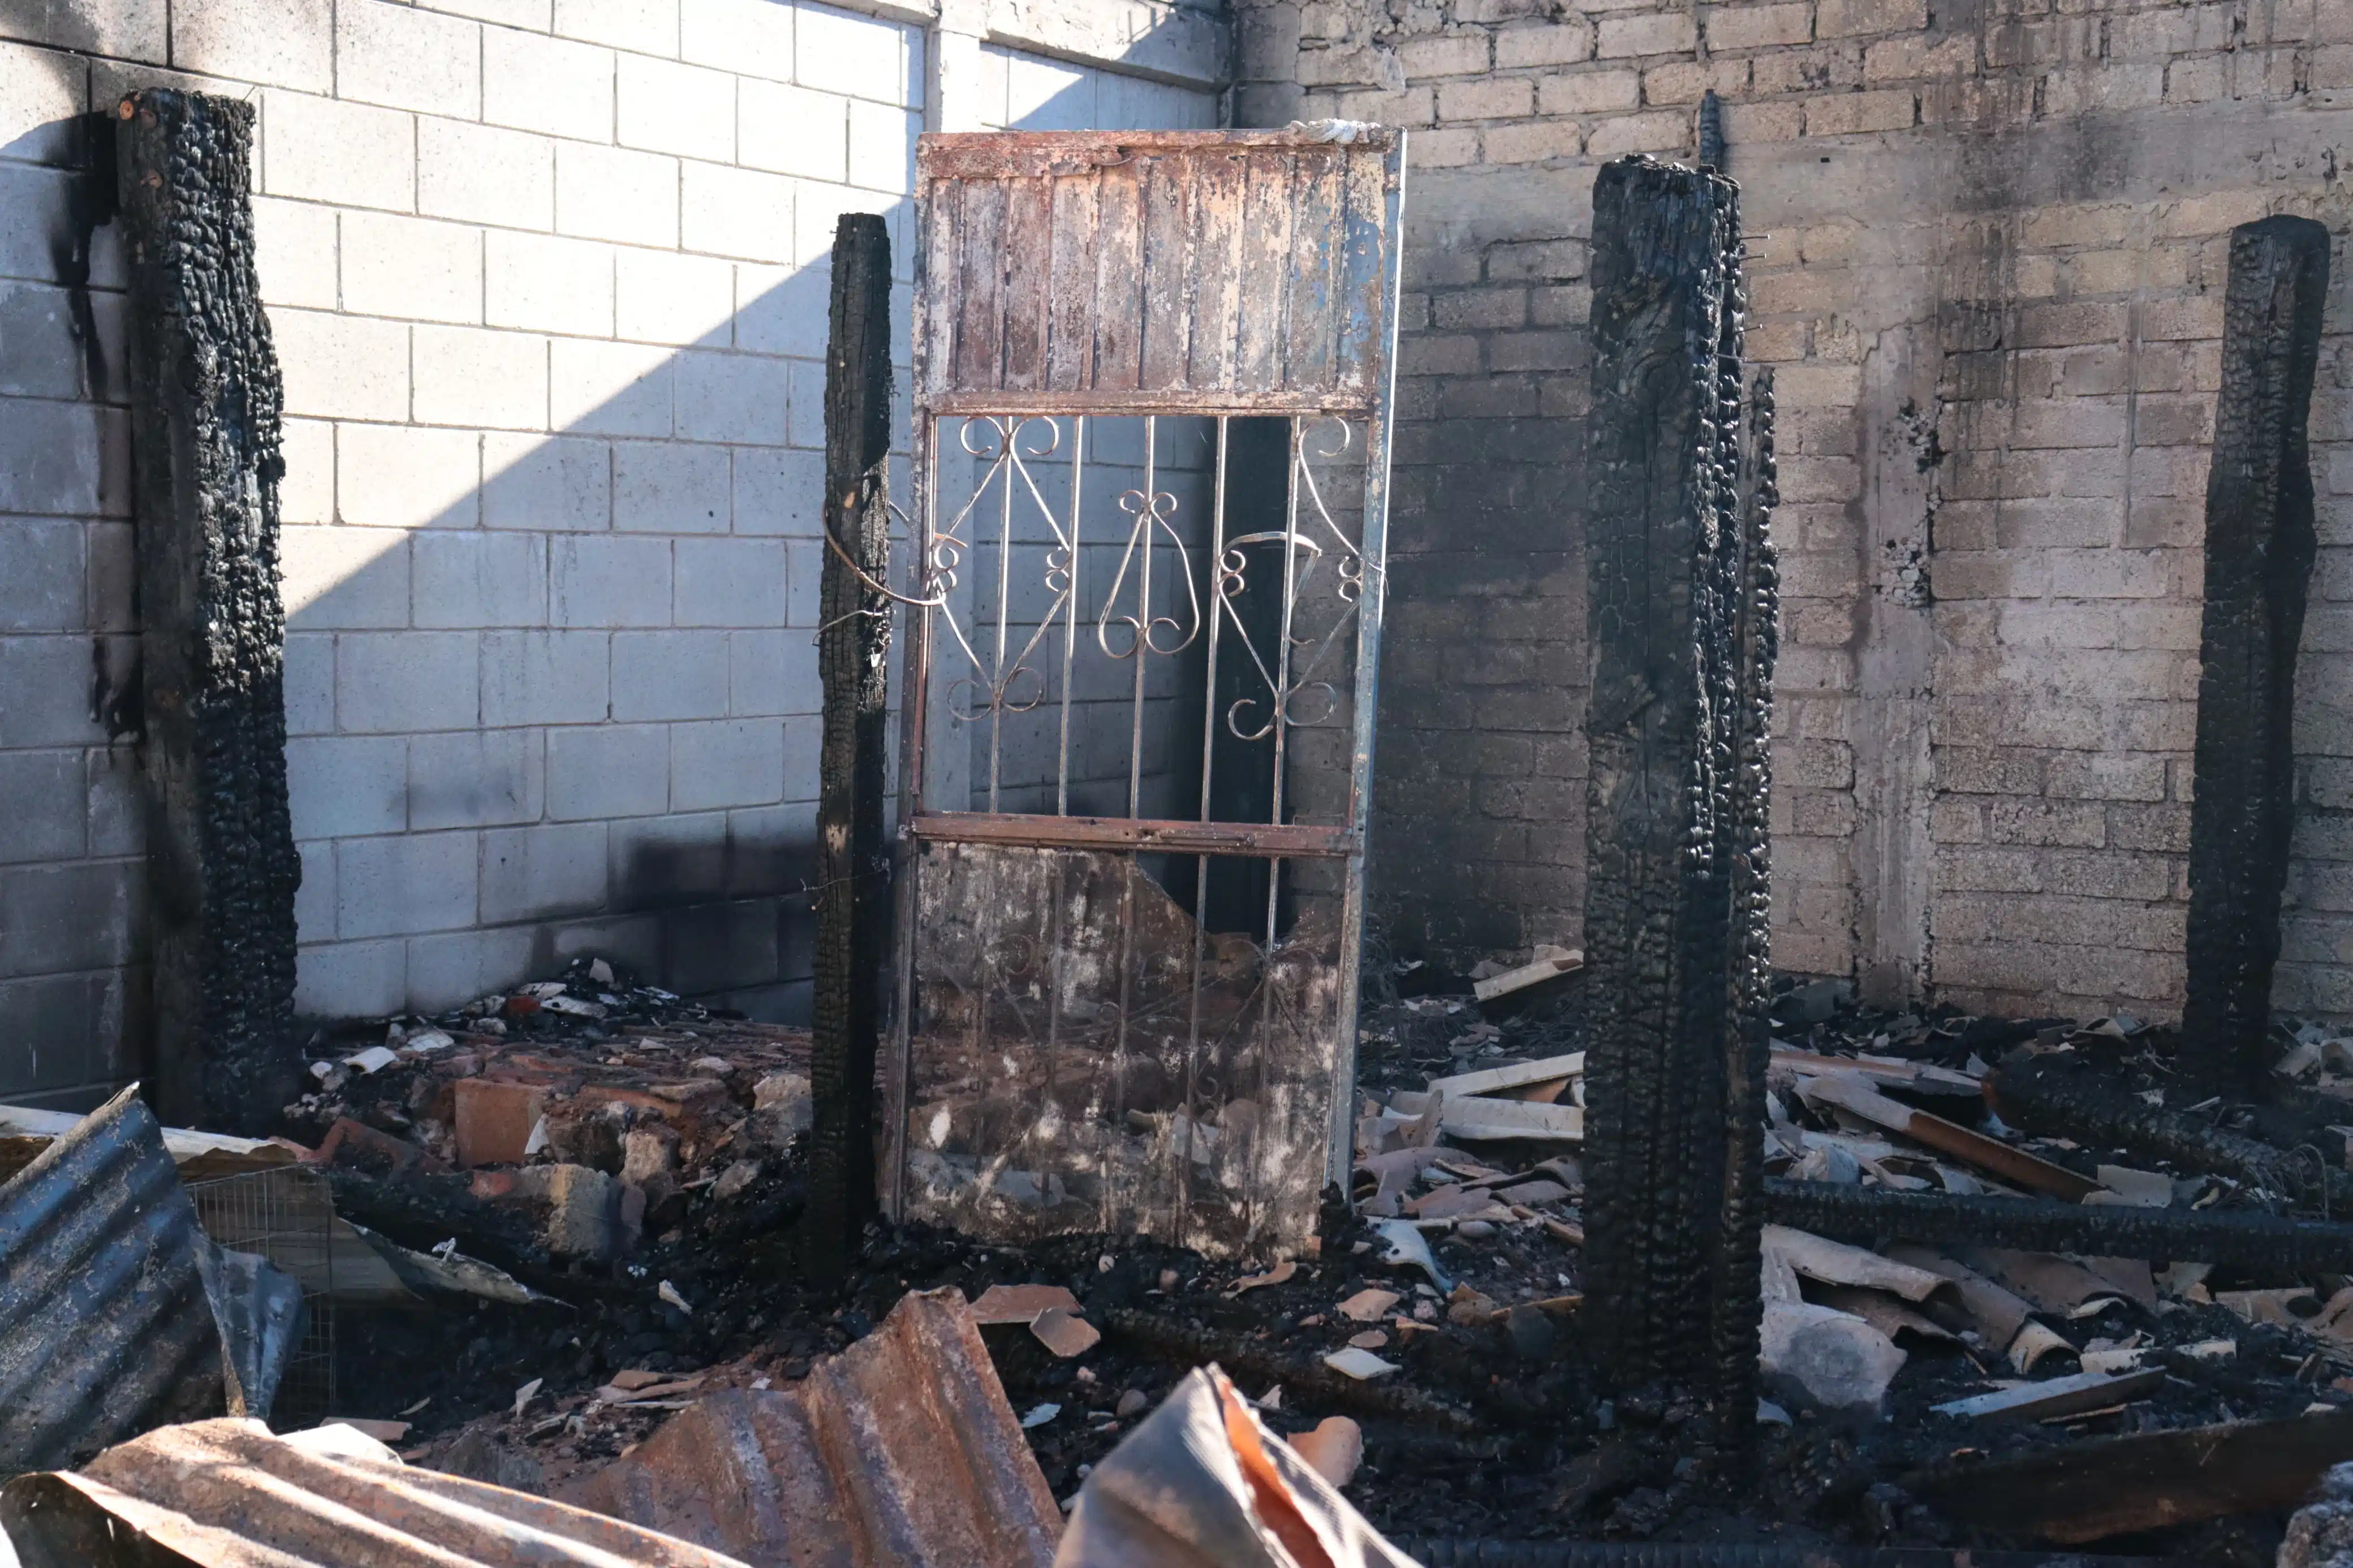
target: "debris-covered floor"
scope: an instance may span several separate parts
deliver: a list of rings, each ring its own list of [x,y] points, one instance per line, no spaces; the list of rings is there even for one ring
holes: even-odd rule
[[[922,1226],[873,1227],[847,1300],[814,1298],[794,1284],[807,1086],[804,1038],[712,1015],[582,964],[565,979],[439,1020],[406,1019],[323,1049],[320,1088],[289,1110],[289,1134],[332,1143],[338,1209],[419,1253],[451,1241],[552,1300],[525,1304],[445,1293],[413,1308],[346,1310],[339,1322],[342,1413],[406,1424],[396,1441],[411,1461],[551,1494],[633,1449],[679,1410],[724,1387],[787,1387],[880,1322],[906,1292],[950,1286],[986,1305],[992,1287],[1060,1287],[1066,1311],[1041,1321],[1036,1299],[981,1313],[988,1351],[1054,1495],[1063,1500],[1193,1365],[1217,1362],[1283,1433],[1342,1414],[1361,1424],[1366,1449],[1345,1495],[1393,1539],[1591,1537],[2033,1547],[2037,1532],[2002,1528],[2009,1467],[2094,1440],[2288,1418],[2353,1403],[2353,1289],[2340,1275],[1885,1243],[1873,1249],[1768,1229],[1766,1422],[1757,1474],[1736,1485],[1683,1433],[1691,1411],[1640,1396],[1598,1401],[1579,1345],[1578,1003],[1575,972],[1484,1010],[1467,994],[1393,996],[1365,1014],[1356,1213],[1327,1201],[1320,1256],[1235,1267],[1131,1237],[1076,1237],[1016,1250]],[[2221,1134],[2280,1141],[2306,1175],[2289,1191],[2082,1138],[2027,1135],[1989,1110],[1984,1078],[2079,1064],[2106,1093],[2156,1110],[2173,1099],[2166,1033],[2127,1019],[2012,1022],[1859,1010],[1837,985],[1786,984],[1777,1005],[1769,1164],[1777,1173],[1852,1186],[1975,1194],[2070,1191],[2094,1205],[2323,1215],[2348,1141],[2329,1108],[2352,1089],[2353,1042],[2283,1030],[2280,1105],[2259,1113],[2214,1102],[2179,1106]],[[2097,1532],[2099,1551],[2269,1563],[2286,1510],[2269,1506],[2208,1521]],[[2027,1161],[1930,1131],[1935,1144],[1888,1125],[1919,1111]],[[1517,1116],[1536,1136],[1490,1136]]]

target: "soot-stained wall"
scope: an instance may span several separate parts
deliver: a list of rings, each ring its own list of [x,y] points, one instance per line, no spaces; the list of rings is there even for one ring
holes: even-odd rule
[[[1224,67],[1222,21],[1151,0],[1082,0],[1050,7],[706,0],[0,0],[0,1094],[80,1104],[136,1071],[153,1031],[142,772],[121,226],[111,220],[111,152],[93,143],[90,117],[147,84],[195,89],[251,104],[258,124],[251,171],[260,289],[282,368],[286,762],[301,869],[298,1011],[341,1017],[444,1007],[596,952],[669,986],[779,1020],[806,1016],[819,708],[816,657],[828,254],[840,212],[881,212],[894,233],[896,363],[904,367],[913,139],[926,125],[1211,123]]]
[[[1785,969],[1856,976],[1867,991],[2018,1012],[2176,1014],[2181,1000],[2206,475],[2232,226],[2277,211],[2317,217],[2341,237],[2353,215],[2340,166],[2353,116],[2353,5],[1776,0],[1690,5],[1592,0],[1244,0],[1237,18],[1243,122],[1336,113],[1412,127],[1392,573],[1373,857],[1376,897],[1397,948],[1457,961],[1577,936],[1584,872],[1584,506],[1591,186],[1602,163],[1632,150],[1692,158],[1702,94],[1715,92],[1751,241],[1748,353],[1779,373],[1783,603],[1774,763],[1775,961]],[[2298,815],[2275,1001],[2294,1011],[2353,1016],[2353,679],[2339,655],[2353,643],[2353,380],[2346,267],[2334,267],[2312,429],[2320,542],[2295,712]]]

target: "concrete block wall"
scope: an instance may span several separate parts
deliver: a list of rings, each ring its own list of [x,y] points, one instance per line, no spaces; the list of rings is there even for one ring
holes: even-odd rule
[[[135,685],[121,336],[122,264],[93,204],[111,178],[79,117],[150,82],[249,97],[260,113],[254,182],[262,284],[288,384],[284,542],[290,788],[303,861],[300,1008],[332,1016],[439,1008],[596,951],[674,988],[786,1019],[805,1008],[818,705],[815,654],[828,256],[839,213],[881,211],[892,220],[903,366],[913,137],[927,122],[964,130],[1032,114],[1214,119],[1215,93],[1124,77],[1120,47],[1042,96],[1006,97],[1031,57],[1002,44],[996,101],[943,69],[937,9],[884,5],[873,14],[786,0],[174,0],[0,5],[0,1091],[74,1099],[138,1070],[144,979],[138,757],[98,719]],[[1123,38],[1199,18],[1121,0]]]
[[[1749,349],[1780,381],[1785,614],[1775,762],[1776,958],[1785,968],[1857,976],[1870,994],[2008,1011],[2169,1015],[2179,1009],[2206,464],[2229,227],[2276,210],[2353,222],[2333,148],[2353,125],[2353,3],[2316,0],[2270,8],[2030,0],[1952,11],[1912,0],[1752,0],[1693,6],[1633,0],[1241,1],[1236,118],[1256,125],[1330,113],[1412,128],[1391,596],[1373,849],[1377,894],[1398,947],[1456,959],[1577,935],[1582,898],[1584,612],[1577,483],[1588,388],[1587,268],[1591,179],[1601,162],[1634,151],[1692,158],[1701,95],[1715,91],[1754,244]],[[2353,286],[2339,258],[2313,430],[2323,530],[2297,710],[2303,807],[2277,1001],[2286,1009],[2353,1015],[2353,851],[2343,604],[2353,537],[2346,339]]]

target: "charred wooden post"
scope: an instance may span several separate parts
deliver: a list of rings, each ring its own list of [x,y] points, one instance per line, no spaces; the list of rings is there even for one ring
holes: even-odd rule
[[[2316,547],[2314,498],[2306,437],[2330,256],[2327,229],[2312,219],[2279,216],[2240,226],[2232,235],[2218,402],[2208,490],[2201,663],[2189,857],[2183,1065],[2209,1091],[2253,1094],[2264,1084],[2268,1067],[2264,1044],[2292,826],[2294,796],[2292,725],[2295,664]]]
[[[1660,1380],[1694,1391],[1742,1426],[1754,1410],[1767,973],[1767,747],[1777,587],[1767,531],[1773,488],[1769,386],[1759,386],[1747,503],[1742,501],[1741,240],[1735,185],[1707,174],[1631,157],[1605,167],[1595,190],[1588,632],[1592,674],[1586,931],[1589,997],[1587,1289],[1601,1367],[1626,1387]]]
[[[301,1066],[291,1019],[296,946],[294,896],[301,877],[288,808],[282,668],[284,625],[279,582],[281,379],[256,279],[249,175],[254,110],[240,100],[145,89],[118,105],[117,175],[130,268],[130,377],[149,816],[149,901],[153,956],[155,1057],[149,1082],[164,1121],[209,1127],[257,1125],[281,1103]]]
[[[820,870],[814,966],[811,1160],[807,1262],[819,1280],[838,1280],[845,1271],[874,1199],[874,1076],[881,1022],[881,983],[890,921],[883,813],[890,600],[880,588],[888,572],[889,526],[887,468],[891,420],[889,237],[880,216],[852,213],[839,219],[832,257],[830,329],[826,394],[827,487],[822,518],[828,540],[820,588],[819,664],[823,692],[818,847]]]

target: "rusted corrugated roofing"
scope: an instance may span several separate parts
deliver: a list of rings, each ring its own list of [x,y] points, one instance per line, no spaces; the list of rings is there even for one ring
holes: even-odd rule
[[[132,1087],[60,1136],[0,1190],[0,1474],[61,1467],[159,1423],[220,1412],[220,1340],[196,1259],[204,1235],[156,1121]]]
[[[746,1568],[734,1559],[597,1514],[482,1483],[400,1465],[396,1459],[339,1456],[322,1445],[273,1437],[260,1422],[224,1418],[166,1428],[110,1449],[79,1472],[21,1476],[0,1492],[0,1516],[27,1568],[146,1568],[162,1561],[201,1568]],[[349,1449],[364,1450],[365,1439],[344,1439]]]
[[[1050,1568],[1062,1524],[1059,1508],[1026,1442],[961,1294],[951,1289],[906,1296],[873,1334],[818,1366],[790,1392],[735,1391],[698,1401],[636,1450],[572,1489],[573,1500],[764,1564],[819,1563],[844,1568]]]

